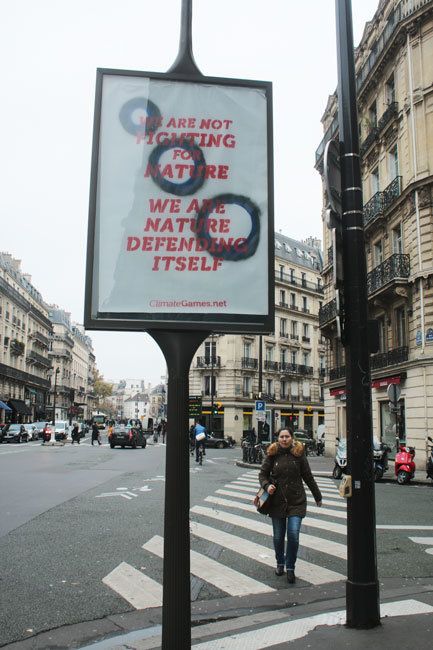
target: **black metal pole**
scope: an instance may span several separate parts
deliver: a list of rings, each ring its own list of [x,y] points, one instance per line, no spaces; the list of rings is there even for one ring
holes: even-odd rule
[[[211,376],[210,383],[211,399],[210,420],[209,424],[210,432],[213,436],[213,425],[214,403],[214,359],[213,348],[214,342],[213,335],[211,335],[211,345],[210,343],[211,351]]]
[[[371,628],[380,624],[375,525],[375,501],[372,454],[371,390],[367,326],[367,297],[361,173],[360,166],[351,4],[351,0],[336,0],[338,75],[338,100],[341,178],[342,184],[342,207],[345,335],[347,412],[348,469],[352,479],[352,497],[348,498],[347,514],[348,576],[346,590],[347,626],[358,628]]]
[[[193,356],[199,346],[208,336],[210,332],[201,332],[157,331],[148,332],[159,345],[166,359],[168,372],[166,458],[164,533],[163,609],[162,624],[162,650],[189,650],[191,645],[190,547],[189,514],[190,501],[189,478],[189,449],[188,424],[189,370]]]

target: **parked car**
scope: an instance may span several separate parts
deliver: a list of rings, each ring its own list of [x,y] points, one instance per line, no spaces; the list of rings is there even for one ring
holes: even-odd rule
[[[312,432],[305,430],[294,430],[293,437],[304,444],[305,448],[306,455],[310,454],[316,451],[316,441],[314,440]]]
[[[1,438],[1,442],[5,442],[8,443],[12,442],[19,443],[28,441],[28,434],[23,424],[17,424],[9,424],[4,427],[2,431]]]
[[[69,422],[67,421],[56,421],[55,424],[55,440],[58,441],[65,441],[68,437],[70,427],[69,426]]]
[[[112,450],[115,446],[126,447],[131,447],[135,449],[140,446],[140,447],[145,448],[147,444],[145,433],[142,429],[124,425],[114,427],[108,438],[110,446]]]
[[[212,436],[208,436],[205,441],[205,443],[206,447],[211,448],[215,448],[219,449],[226,448],[230,446],[231,446],[230,441],[226,438],[220,438]]]

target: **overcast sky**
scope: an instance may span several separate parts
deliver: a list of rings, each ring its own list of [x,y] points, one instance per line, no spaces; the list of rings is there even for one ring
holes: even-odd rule
[[[73,321],[83,322],[83,311],[91,149],[96,67],[165,72],[177,57],[181,0],[12,0],[0,2],[0,59],[2,63],[2,97],[0,105],[0,211],[2,223],[0,249],[22,260],[22,270],[32,276],[32,282],[46,300],[70,312]],[[274,111],[275,227],[290,238],[303,239],[311,235],[322,238],[320,175],[314,170],[314,153],[323,136],[321,121],[328,97],[336,88],[335,0],[193,0],[193,49],[196,62],[203,75],[273,81]],[[99,368],[106,379],[142,378],[155,384],[165,372],[165,362],[156,344],[145,334],[90,332]],[[373,17],[379,0],[352,0],[355,45],[361,37],[365,23]]]

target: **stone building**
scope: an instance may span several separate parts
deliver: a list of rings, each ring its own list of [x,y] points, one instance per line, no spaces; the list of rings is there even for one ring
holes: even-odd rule
[[[372,400],[374,434],[395,448],[395,434],[415,447],[419,458],[425,458],[427,435],[433,424],[433,218],[432,211],[433,161],[433,1],[381,0],[373,18],[366,26],[355,56],[361,164],[364,207],[364,224],[369,317],[379,322],[380,351],[371,356]],[[331,280],[333,264],[328,230],[324,226],[324,244],[325,256],[323,272],[325,299],[319,318],[321,330],[329,342],[325,396],[327,439],[331,442],[337,435],[346,436],[344,351],[336,335],[336,310]],[[324,145],[331,138],[339,139],[336,93],[329,98],[322,120],[325,134],[316,154],[316,167],[322,175]],[[387,388],[391,383],[399,384],[401,392],[397,413],[390,412]],[[324,208],[327,200],[324,192]]]
[[[244,432],[254,427],[258,432],[259,426],[254,411],[255,401],[260,396],[266,401],[266,419],[263,438],[269,438],[281,425],[308,429],[314,432],[323,420],[323,393],[322,386],[325,369],[325,347],[318,328],[318,313],[323,300],[322,271],[322,255],[319,241],[311,239],[300,243],[276,232],[275,242],[275,332],[269,336],[241,335],[213,335],[200,346],[190,368],[189,395],[202,397],[202,419],[215,435],[230,435],[239,441]]]
[[[27,422],[45,418],[47,399],[50,387],[49,373],[51,362],[48,353],[52,331],[52,325],[48,317],[48,311],[41,295],[31,283],[31,276],[21,271],[21,262],[8,253],[0,253],[0,423],[9,417],[12,421]]]

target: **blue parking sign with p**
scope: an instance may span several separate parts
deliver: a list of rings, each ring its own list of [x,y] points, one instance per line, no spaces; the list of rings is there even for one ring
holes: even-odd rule
[[[262,400],[257,400],[255,403],[255,410],[260,412],[264,412],[265,410],[265,402]]]

